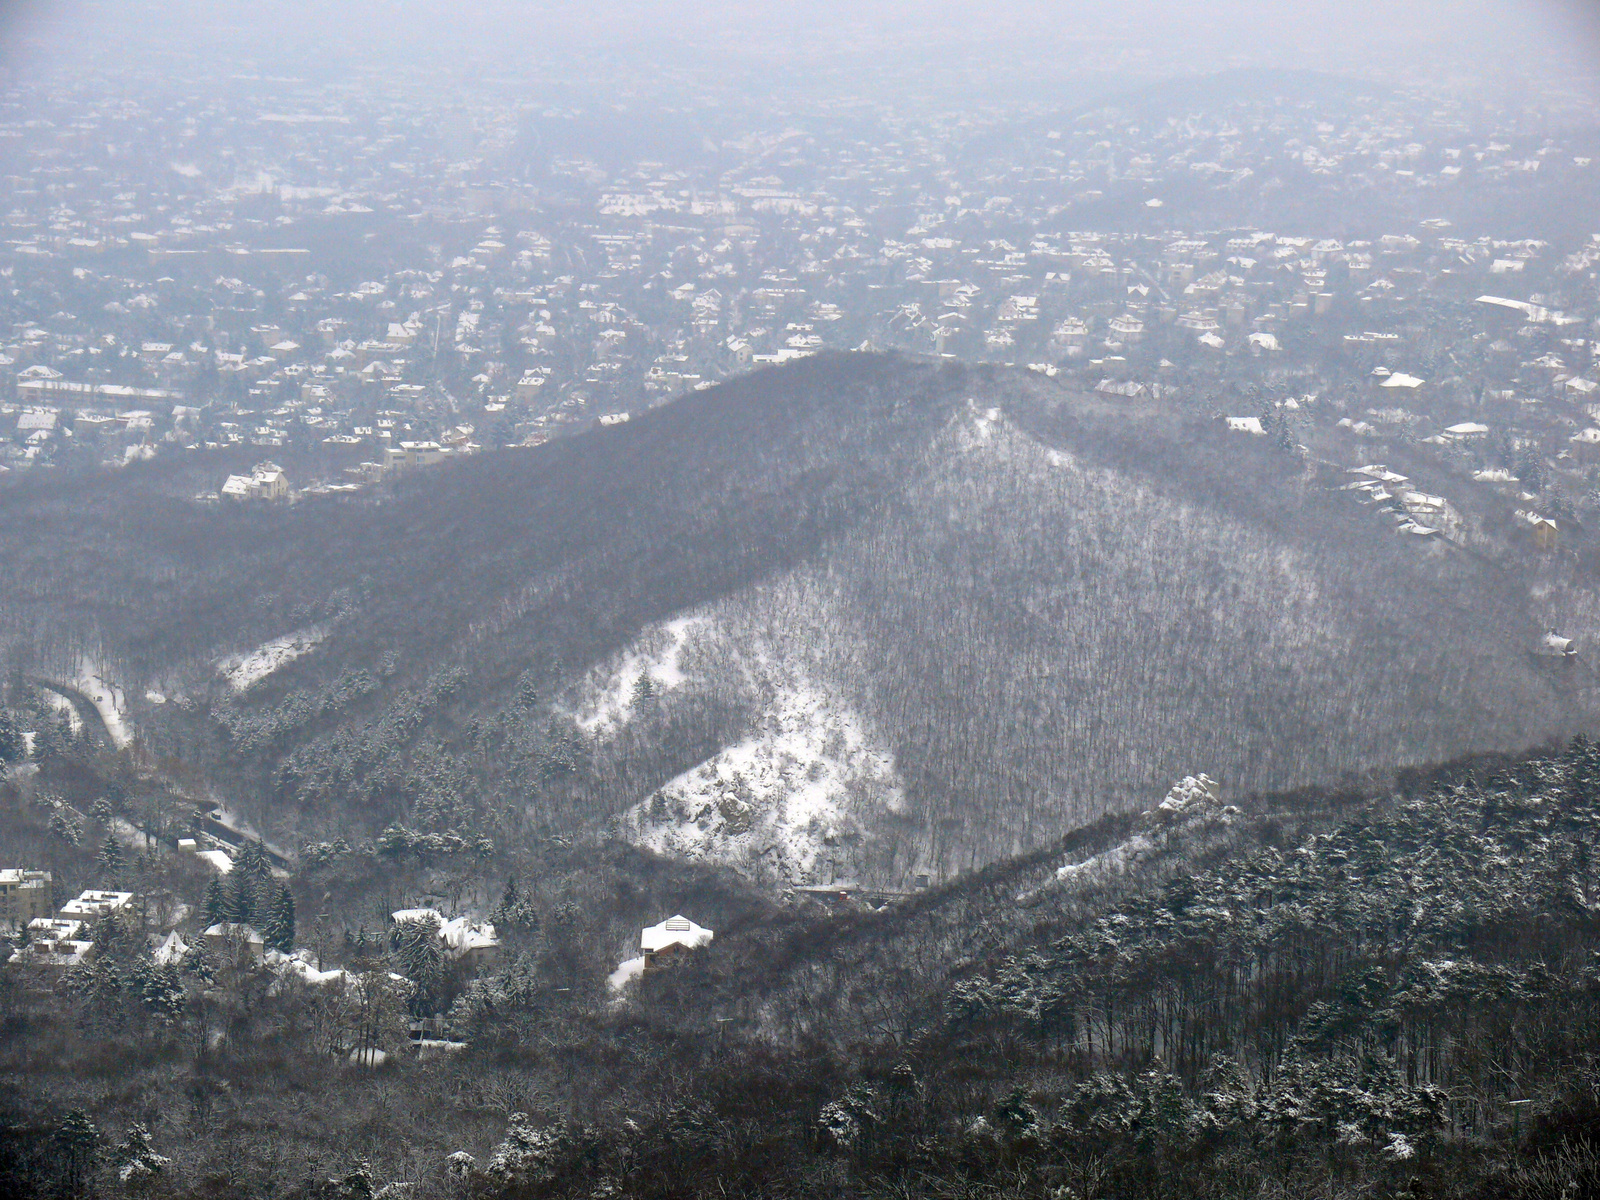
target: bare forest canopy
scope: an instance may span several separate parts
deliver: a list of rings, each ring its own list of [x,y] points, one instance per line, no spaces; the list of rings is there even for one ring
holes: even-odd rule
[[[404,477],[383,490],[280,507],[195,505],[212,466],[158,460],[119,474],[30,481],[0,492],[0,628],[11,688],[101,680],[142,749],[245,815],[279,846],[373,838],[386,828],[502,839],[611,830],[647,848],[729,865],[762,882],[827,883],[844,875],[901,888],[917,873],[942,878],[1048,842],[1103,813],[1147,808],[1175,778],[1206,770],[1236,799],[1485,751],[1518,750],[1593,724],[1592,672],[1533,654],[1553,615],[1515,568],[1451,548],[1421,548],[1346,502],[1288,440],[1226,434],[1202,397],[1186,407],[1085,393],[1033,373],[849,354],[817,357],[691,394],[624,424],[530,449],[490,453]],[[1589,634],[1595,606],[1570,592],[1564,633]]]

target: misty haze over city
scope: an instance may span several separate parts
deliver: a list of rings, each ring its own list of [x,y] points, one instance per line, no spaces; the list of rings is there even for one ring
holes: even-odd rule
[[[1600,1196],[1600,20],[1587,0],[934,2],[20,2],[0,5],[0,1197],[545,1198],[1549,1198]]]

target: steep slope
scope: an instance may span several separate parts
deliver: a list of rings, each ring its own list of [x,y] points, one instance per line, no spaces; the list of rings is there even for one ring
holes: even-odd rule
[[[489,831],[504,839],[600,827],[664,852],[723,860],[768,881],[906,884],[912,874],[945,875],[1041,844],[1099,813],[1149,805],[1175,777],[1206,770],[1234,796],[1541,741],[1592,721],[1592,693],[1527,652],[1554,607],[1570,612],[1580,637],[1595,598],[1577,585],[1531,600],[1524,585],[1461,553],[1420,549],[1332,497],[1296,458],[1155,403],[1087,396],[1035,375],[849,356],[806,361],[682,399],[631,423],[528,451],[496,453],[402,480],[379,499],[241,512],[191,506],[185,463],[70,487],[33,486],[0,495],[0,552],[14,568],[0,585],[0,633],[21,672],[58,679],[87,655],[128,700],[127,720],[153,748],[189,763],[281,842],[372,835],[393,821],[419,831]]]

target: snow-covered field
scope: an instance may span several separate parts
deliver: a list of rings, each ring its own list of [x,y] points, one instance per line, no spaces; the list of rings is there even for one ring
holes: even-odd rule
[[[248,653],[225,657],[217,663],[218,672],[235,692],[242,693],[284,666],[310,652],[328,636],[328,629],[323,626],[309,626],[263,643]]]
[[[153,849],[160,845],[126,819],[115,817],[109,823],[109,830],[121,844],[140,850]]]

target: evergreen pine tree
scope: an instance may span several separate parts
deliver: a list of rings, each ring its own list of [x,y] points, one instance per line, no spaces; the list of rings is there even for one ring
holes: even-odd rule
[[[401,971],[414,985],[412,1000],[413,1015],[424,1016],[432,1013],[436,991],[443,975],[445,963],[439,921],[430,914],[427,918],[399,921],[392,934],[391,943]]]
[[[207,885],[203,906],[203,919],[207,928],[217,924],[232,920],[232,906],[228,895],[220,878],[213,878]]]
[[[74,847],[80,843],[83,833],[81,824],[64,805],[55,809],[48,823],[50,832]]]
[[[242,924],[248,924],[254,921],[256,914],[254,881],[236,863],[234,869],[229,872],[226,896],[226,920]]]
[[[250,840],[242,846],[233,869],[240,875],[254,877],[267,872],[267,866],[262,846],[258,841]]]
[[[287,885],[280,885],[267,912],[263,937],[267,946],[287,954],[292,952],[295,938],[295,908],[292,893]]]
[[[376,1193],[376,1186],[368,1161],[363,1159],[355,1169],[339,1179],[328,1180],[333,1194],[341,1200],[370,1200]]]
[[[10,712],[0,708],[0,767],[15,762],[21,762],[26,756],[26,742],[20,727]]]
[[[170,1159],[157,1153],[153,1148],[148,1130],[144,1125],[136,1123],[129,1128],[127,1141],[117,1146],[117,1157],[120,1162],[117,1172],[119,1180],[130,1193],[139,1194],[149,1190],[163,1171],[170,1163]]]
[[[491,914],[491,921],[497,924],[510,924],[520,904],[520,896],[517,886],[515,876],[511,876],[508,880],[500,902]]]
[[[96,860],[109,881],[115,881],[123,872],[126,866],[124,853],[114,834],[108,834]]]
[[[261,842],[252,840],[243,845],[229,874],[229,893],[230,919],[239,923],[259,926],[265,922],[274,894],[270,869]]]
[[[499,928],[532,930],[538,927],[537,913],[531,897],[521,892],[517,886],[515,878],[510,877],[501,900],[490,916],[491,922]]]
[[[641,673],[633,687],[632,704],[637,709],[641,709],[647,706],[655,699],[657,694],[653,681],[648,673]]]
[[[87,1194],[92,1186],[99,1133],[98,1129],[81,1109],[72,1109],[55,1132],[54,1137],[60,1156],[63,1190],[66,1196],[73,1197]]]

